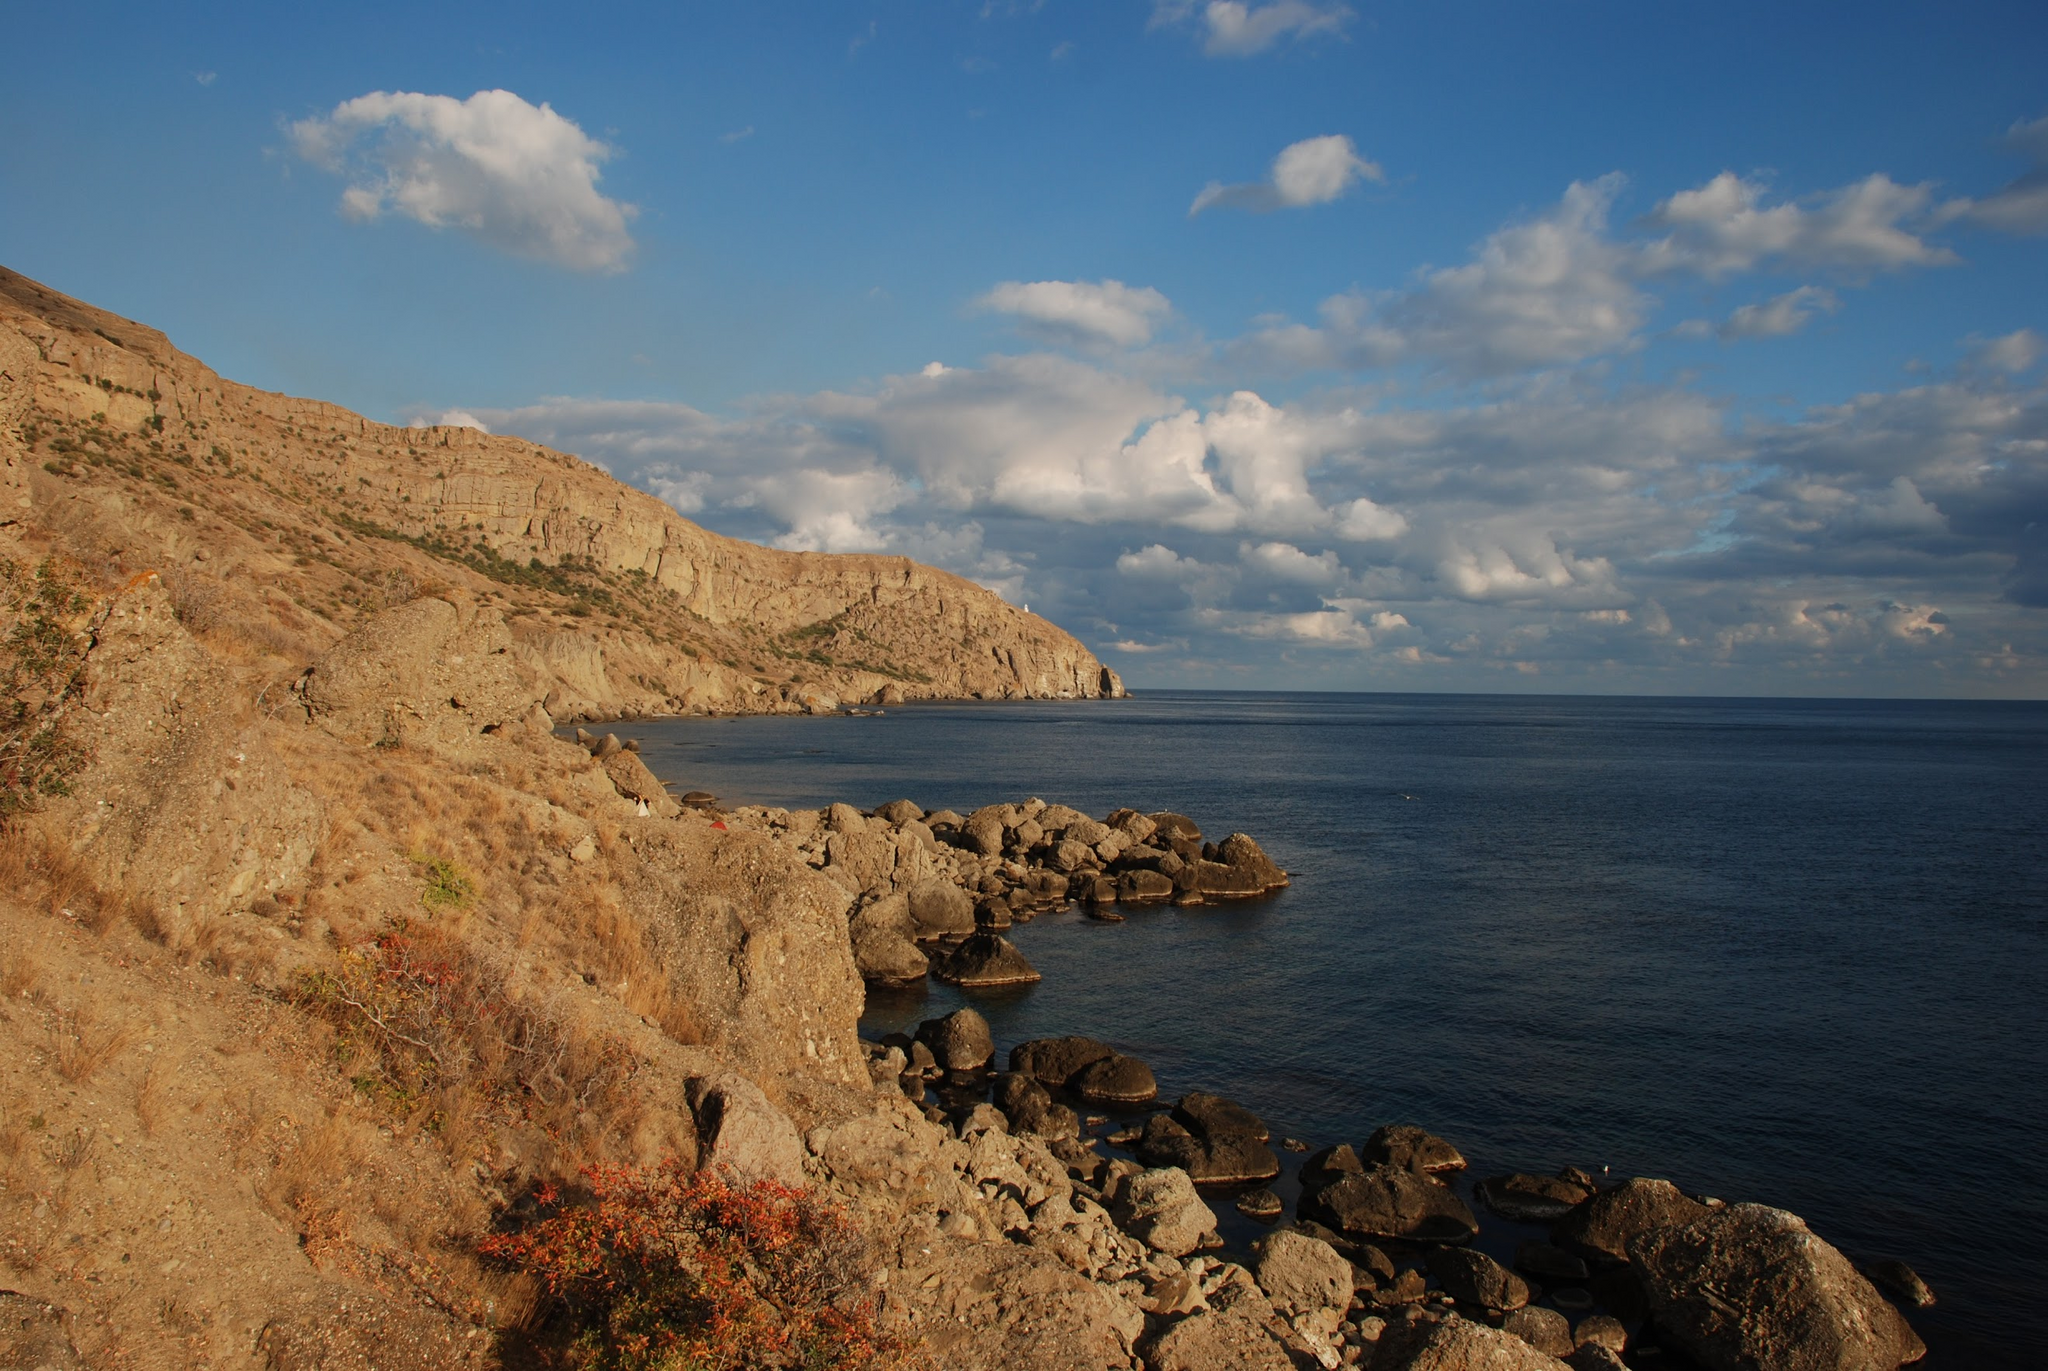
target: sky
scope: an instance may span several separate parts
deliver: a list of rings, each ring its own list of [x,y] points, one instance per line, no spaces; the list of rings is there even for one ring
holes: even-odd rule
[[[1137,687],[2008,697],[2048,696],[2048,11],[2035,4],[1366,3],[1362,0],[1073,0],[758,4],[41,6],[9,15],[9,79],[0,86],[0,263],[157,328],[234,380],[338,402],[385,422],[463,422],[572,450],[714,530],[797,550],[902,553],[964,574],[1071,630]]]

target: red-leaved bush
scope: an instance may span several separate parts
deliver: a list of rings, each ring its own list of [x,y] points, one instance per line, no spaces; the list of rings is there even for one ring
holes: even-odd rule
[[[550,1214],[521,1231],[487,1238],[482,1251],[538,1278],[578,1324],[577,1347],[594,1371],[691,1371],[746,1367],[855,1371],[898,1365],[907,1346],[877,1329],[866,1245],[841,1209],[813,1192],[766,1181],[742,1185],[709,1170],[691,1174],[672,1159],[652,1169],[598,1165],[583,1169],[589,1202],[566,1205],[549,1189],[538,1197]]]

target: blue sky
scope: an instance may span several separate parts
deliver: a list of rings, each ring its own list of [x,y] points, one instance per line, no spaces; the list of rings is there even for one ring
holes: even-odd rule
[[[1138,685],[2041,696],[2048,677],[2048,21],[2037,6],[1466,4],[1398,7],[1316,0],[994,3],[561,7],[69,7],[14,16],[0,119],[0,262],[156,326],[230,376],[400,420],[456,418],[575,450],[719,530],[795,548],[904,552],[968,574],[1072,628]]]

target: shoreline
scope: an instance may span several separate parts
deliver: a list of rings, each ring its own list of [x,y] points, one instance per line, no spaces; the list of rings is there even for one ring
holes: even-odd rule
[[[1604,1176],[1599,1181],[1570,1166],[1548,1180],[1521,1172],[1484,1177],[1465,1176],[1463,1157],[1439,1139],[1428,1140],[1458,1158],[1457,1166],[1437,1168],[1430,1181],[1466,1210],[1471,1230],[1446,1242],[1444,1234],[1392,1236],[1333,1228],[1310,1216],[1335,1217],[1336,1211],[1320,1201],[1332,1180],[1366,1148],[1355,1141],[1321,1144],[1274,1135],[1257,1140],[1272,1159],[1270,1175],[1221,1180],[1204,1179],[1199,1165],[1180,1168],[1197,1182],[1194,1193],[1212,1204],[1210,1230],[1190,1250],[1196,1259],[1226,1257],[1253,1264],[1282,1234],[1314,1240],[1352,1265],[1361,1299],[1323,1338],[1339,1361],[1365,1359],[1390,1327],[1398,1340],[1441,1313],[1516,1333],[1517,1339],[1552,1356],[1576,1355],[1587,1340],[1575,1338],[1578,1324],[1602,1333],[1611,1318],[1622,1336],[1612,1350],[1641,1360],[1673,1347],[1673,1334],[1649,1321],[1649,1296],[1613,1273],[1631,1269],[1617,1252],[1603,1254],[1621,1265],[1603,1273],[1586,1255],[1589,1249],[1557,1247],[1554,1224],[1531,1217],[1559,1204],[1558,1190],[1579,1186],[1573,1202],[1549,1216],[1552,1221],[1603,1203],[1613,1207],[1649,1183]],[[966,1142],[989,1128],[1047,1139],[1054,1155],[1067,1162],[1077,1192],[1113,1204],[1116,1184],[1146,1166],[1170,1165],[1158,1121],[1186,1118],[1188,1102],[1201,1092],[1118,1104],[1082,1094],[1063,1081],[1046,1082],[1045,1100],[1024,1100],[1017,1053],[1032,1051],[1032,1043],[1007,1044],[1010,1070],[1000,1071],[1001,1047],[990,1040],[988,1060],[970,1070],[950,1069],[927,1050],[948,1023],[970,1016],[987,1036],[987,1022],[973,1006],[977,996],[1004,993],[1001,986],[958,986],[966,1007],[897,1032],[870,1037],[869,1009],[862,1012],[863,1046],[879,1089],[899,1091],[929,1122]],[[814,811],[816,826],[841,839],[862,831],[852,820],[923,824],[930,835],[971,847],[961,836],[968,819],[950,811],[905,810],[901,801],[865,813],[839,803]],[[1897,1278],[1890,1296],[1876,1294],[1867,1271],[1850,1275],[1895,1318],[1901,1353],[1922,1347],[1892,1302],[1926,1288],[1905,1264],[1892,1261],[1881,1269]],[[1527,1300],[1512,1309],[1476,1306],[1452,1293],[1448,1285],[1467,1295],[1456,1262],[1472,1267],[1497,1289],[1527,1288]],[[1728,1206],[1715,1197],[1691,1196],[1659,1180],[1673,1215],[1699,1221],[1723,1210],[1748,1215],[1758,1206]],[[1056,808],[1032,799],[1019,806],[987,806],[975,812],[986,830],[992,811],[1007,809],[1015,816],[1004,826],[1011,858],[1026,855],[1034,846],[1027,828],[1023,853],[1016,849],[1016,825],[1032,811]],[[871,981],[869,1001],[896,999],[899,1018],[930,991],[921,975],[905,985]],[[763,806],[739,806],[723,816],[801,832],[812,826],[789,811]],[[997,932],[984,899],[976,911],[975,931],[937,934],[919,942],[935,950]],[[1000,932],[1050,909],[1076,908],[1064,891],[1051,901],[1041,893],[1012,909]],[[871,890],[853,897],[850,936],[859,937],[860,915],[877,903]],[[1585,1285],[1556,1283],[1576,1260]],[[1260,1213],[1241,1212],[1233,1201],[1256,1195]],[[1243,1139],[1218,1135],[1222,1149],[1243,1148]],[[983,858],[1006,851],[1002,843],[984,843]],[[1374,1266],[1386,1266],[1386,1281],[1361,1274]],[[834,861],[828,838],[821,867],[829,873]],[[1114,899],[1100,899],[1094,907],[1100,913],[1115,909]],[[1472,1255],[1454,1260],[1440,1254],[1451,1247]],[[1263,1122],[1224,1101],[1262,1132]],[[1268,897],[1285,882],[1247,894]],[[1104,1052],[1116,1055],[1111,1043],[1099,1043]],[[1535,1190],[1514,1192],[1515,1183]]]

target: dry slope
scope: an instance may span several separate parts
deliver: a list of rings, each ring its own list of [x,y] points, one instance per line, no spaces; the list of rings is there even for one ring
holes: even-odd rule
[[[712,534],[581,460],[525,441],[464,428],[398,428],[375,423],[333,405],[263,392],[224,379],[155,332],[0,268],[0,525],[35,525],[107,576],[161,572],[188,625],[232,620],[272,632],[286,653],[332,642],[367,614],[445,583],[503,611],[519,657],[543,676],[555,718],[662,712],[794,710],[867,700],[1118,696],[1118,678],[1066,632],[962,578],[897,557],[780,552]]]

